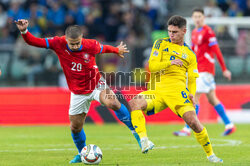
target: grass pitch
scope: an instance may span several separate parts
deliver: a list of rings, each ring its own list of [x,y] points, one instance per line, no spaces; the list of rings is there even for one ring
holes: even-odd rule
[[[195,165],[199,166],[208,165],[215,165],[208,162],[205,154],[200,146],[193,136],[187,137],[174,137],[171,132],[181,129],[182,125],[147,125],[149,139],[157,146],[147,154],[142,154],[133,136],[128,129],[124,126],[116,124],[110,124],[99,126],[87,124],[85,130],[87,137],[87,144],[95,144],[99,146],[103,153],[103,159],[99,165],[114,165],[118,166],[127,165],[155,166],[162,165]],[[0,127],[0,166],[67,166],[69,162],[77,152],[71,137],[69,127],[65,126],[40,126],[38,127]],[[214,124],[212,125],[206,125],[214,150],[215,154],[225,160],[223,165],[250,166],[250,137],[249,124],[238,124],[236,133],[226,137],[220,136],[224,129],[223,124]],[[76,165],[84,165],[82,164],[73,164]]]

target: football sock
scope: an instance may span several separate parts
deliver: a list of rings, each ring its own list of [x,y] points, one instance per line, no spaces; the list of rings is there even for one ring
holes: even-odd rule
[[[131,117],[129,112],[125,105],[121,104],[121,105],[120,109],[116,110],[115,109],[115,113],[118,119],[126,125],[129,129],[133,131],[134,130],[135,130],[131,122]]]
[[[145,118],[141,110],[135,110],[131,112],[131,116],[133,127],[134,125],[135,130],[138,134],[140,138],[147,137],[146,129]]]
[[[208,135],[206,128],[204,127],[202,131],[199,133],[194,132],[194,134],[197,140],[200,144],[207,155],[208,156],[212,155],[213,153],[213,151],[211,143],[209,138]]]
[[[71,132],[72,137],[75,144],[77,148],[79,153],[80,153],[84,146],[85,148],[86,144],[86,136],[84,131],[82,128],[81,132],[77,133],[75,133]]]
[[[221,104],[219,104],[215,106],[214,107],[217,112],[222,119],[225,125],[227,125],[231,123],[227,115],[226,114],[224,106],[220,103]]]
[[[198,116],[200,106],[197,104],[196,105],[195,109],[196,111],[196,115]],[[189,126],[186,124],[185,125],[186,128],[191,130]]]

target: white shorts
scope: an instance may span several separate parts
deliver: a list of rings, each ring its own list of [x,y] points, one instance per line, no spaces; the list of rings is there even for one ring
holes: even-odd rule
[[[93,92],[89,94],[85,94],[79,95],[80,94],[75,94],[71,92],[70,105],[69,111],[69,115],[75,115],[83,113],[88,113],[90,107],[91,101],[95,100],[99,102],[100,102],[100,93],[105,89],[109,89],[109,87],[106,83],[106,81],[105,79],[101,77],[96,87]]]
[[[199,76],[196,80],[197,87],[196,92],[199,93],[207,93],[216,88],[216,86],[215,82],[214,77],[211,73],[205,72],[201,72],[200,74],[199,72]]]

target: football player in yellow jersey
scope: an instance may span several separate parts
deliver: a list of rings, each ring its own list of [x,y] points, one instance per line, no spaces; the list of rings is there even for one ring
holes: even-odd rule
[[[212,162],[223,162],[223,160],[215,156],[213,152],[211,142],[210,142],[206,128],[199,122],[195,112],[195,106],[194,97],[196,89],[196,79],[198,76],[196,56],[188,46],[184,42],[184,36],[186,32],[186,19],[180,16],[172,16],[168,22],[168,28],[169,38],[164,38],[156,41],[153,46],[149,61],[149,69],[151,73],[151,76],[148,90],[139,94],[133,99],[129,103],[131,110],[131,117],[132,123],[141,140],[142,152],[147,153],[150,148],[150,142],[147,136],[145,124],[145,118],[142,111],[147,115],[155,114],[163,110],[168,107],[177,115],[184,119],[185,122],[193,129],[195,137],[202,147],[207,155],[208,160]],[[186,86],[187,75],[188,77],[188,86]]]

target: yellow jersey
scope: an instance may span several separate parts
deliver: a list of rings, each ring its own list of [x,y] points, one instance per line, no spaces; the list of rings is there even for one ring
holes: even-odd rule
[[[161,38],[163,39],[156,40],[152,48],[152,49],[149,61],[149,69],[151,73],[151,76],[148,88],[150,90],[159,90],[166,89],[173,86],[182,84],[186,86],[187,74],[188,76],[188,80],[193,80],[192,87],[187,86],[192,89],[192,94],[194,95],[196,89],[195,78],[199,77],[197,67],[197,61],[195,53],[184,43],[182,46],[175,44],[171,42],[170,38]],[[171,65],[171,60],[179,59],[183,62],[183,66]]]

